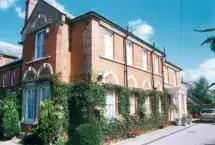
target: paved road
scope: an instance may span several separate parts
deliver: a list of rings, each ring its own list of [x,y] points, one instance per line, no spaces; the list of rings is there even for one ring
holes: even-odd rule
[[[197,124],[193,124],[193,126],[186,127],[178,126],[174,126],[160,130],[131,139],[117,143],[116,145],[215,145],[215,124],[207,123],[199,123]]]
[[[149,144],[147,145],[215,145],[215,124],[207,123],[202,123],[198,124],[182,131],[169,136],[156,141]]]

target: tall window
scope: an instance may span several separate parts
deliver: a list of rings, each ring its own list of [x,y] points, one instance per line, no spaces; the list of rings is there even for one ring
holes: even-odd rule
[[[168,70],[166,66],[164,66],[164,79],[165,83],[168,83]]]
[[[27,89],[25,93],[25,98],[26,96],[25,101],[25,105],[26,107],[25,110],[26,108],[25,113],[25,121],[30,122],[31,122],[35,119],[34,118],[35,104],[34,91],[33,89]]]
[[[38,59],[44,57],[44,36],[45,32],[43,31],[36,33],[35,49],[35,59]]]
[[[126,45],[127,59],[127,64],[129,65],[133,65],[133,53],[132,42],[128,40],[126,41]]]
[[[130,113],[131,115],[135,115],[136,111],[136,104],[137,106],[136,101],[136,97],[133,95],[131,95],[130,98]]]
[[[6,87],[6,72],[3,72],[2,77],[2,86],[5,87]]]
[[[176,73],[177,72],[173,71],[173,76],[172,74],[173,80],[173,85],[176,85]]]
[[[107,30],[106,29],[105,36],[105,57],[111,59],[113,59],[113,33]]]
[[[146,113],[149,114],[151,113],[151,107],[150,104],[151,106],[150,102],[150,98],[148,96],[145,101],[145,103]]]
[[[148,61],[147,56],[147,52],[148,51],[144,50],[142,55],[143,61],[142,59],[143,63],[142,61],[143,65],[143,70],[147,70],[147,65]]]
[[[11,86],[14,86],[15,84],[15,69],[11,70]]]
[[[155,55],[154,58],[154,72],[155,74],[159,74],[159,59],[157,55]]]
[[[43,101],[49,98],[50,96],[50,90],[48,86],[44,87],[41,87],[39,88],[40,100]]]
[[[109,91],[107,92],[106,101],[106,116],[111,119],[112,118],[116,116],[116,105],[115,100],[116,102],[115,92],[113,91]]]

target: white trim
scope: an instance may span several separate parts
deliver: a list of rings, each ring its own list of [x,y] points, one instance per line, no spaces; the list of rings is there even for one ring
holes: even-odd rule
[[[14,86],[15,85],[15,81],[16,75],[15,76],[16,72],[16,71],[17,70],[13,69],[11,71],[11,86]],[[14,77],[14,82],[13,80]]]
[[[41,74],[42,70],[47,68],[48,70],[49,68],[50,74],[53,74],[53,70],[52,66],[48,63],[43,63],[40,67],[37,74],[37,77],[40,77],[40,72]]]
[[[23,80],[24,82],[29,72],[33,72],[35,76],[35,79],[37,77],[37,73],[35,69],[33,67],[29,67],[25,72],[23,76]]]
[[[7,77],[6,72],[3,72],[2,75],[2,86],[3,88],[6,87],[6,83]]]
[[[35,36],[35,49],[34,60],[37,60],[44,57],[44,50],[45,44],[44,46],[45,42],[45,30],[40,30],[42,31],[37,32]],[[38,47],[40,47],[43,46],[43,56],[39,57],[37,55],[37,51]],[[43,42],[40,43],[42,44],[37,44],[38,40],[37,41],[38,37],[36,37],[40,34],[44,35],[42,36],[43,38]]]

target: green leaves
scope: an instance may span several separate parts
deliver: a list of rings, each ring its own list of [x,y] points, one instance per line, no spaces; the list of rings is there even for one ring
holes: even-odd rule
[[[2,121],[3,134],[5,138],[9,138],[13,137],[19,133],[21,129],[19,118],[19,111],[18,113],[19,105],[18,100],[16,94],[17,93],[11,92],[7,92],[4,101],[2,111],[3,112]]]

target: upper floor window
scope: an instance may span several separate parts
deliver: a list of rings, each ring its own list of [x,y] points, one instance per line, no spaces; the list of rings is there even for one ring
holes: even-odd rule
[[[115,92],[113,91],[108,91],[106,97],[106,116],[111,119],[112,118],[116,116],[116,99]]]
[[[106,29],[105,36],[105,57],[111,59],[113,59],[113,33],[107,30]]]
[[[176,85],[176,72],[174,70],[173,74],[172,78],[173,76],[173,85]]]
[[[11,86],[14,86],[15,84],[15,69],[11,70]]]
[[[3,72],[2,77],[2,86],[5,87],[6,87],[6,72]]]
[[[132,42],[128,40],[126,41],[126,45],[127,59],[127,64],[129,65],[133,65],[133,51]]]
[[[38,59],[44,57],[44,38],[45,32],[43,31],[41,31],[37,33],[36,34],[35,49],[35,59]]]
[[[147,56],[147,52],[148,51],[144,50],[142,55],[143,61],[142,59],[143,63],[142,61],[143,65],[143,70],[147,70],[147,65],[148,61]]]
[[[168,83],[168,70],[166,66],[164,66],[164,79],[165,83]]]
[[[154,58],[154,72],[155,74],[159,74],[159,59],[157,55],[155,55]]]

